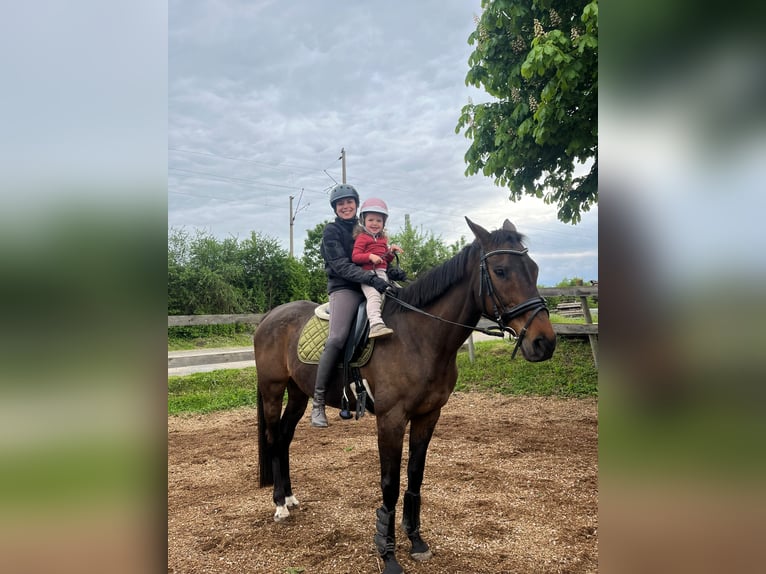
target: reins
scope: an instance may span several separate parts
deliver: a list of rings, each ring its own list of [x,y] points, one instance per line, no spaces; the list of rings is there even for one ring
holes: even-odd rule
[[[503,337],[504,336],[503,332],[497,332],[498,327],[494,326],[487,328],[487,329],[476,326],[472,326],[465,324],[454,322],[427,312],[400,299],[390,292],[386,292],[386,298],[393,300],[403,307],[434,319],[447,323],[483,333],[487,335]]]
[[[392,299],[402,306],[408,309],[437,320],[491,336],[504,337],[505,332],[516,342],[511,358],[514,359],[529,326],[539,312],[543,310],[548,311],[544,298],[537,296],[517,305],[507,308],[495,290],[485,262],[489,256],[500,254],[525,255],[529,249],[525,248],[522,250],[502,249],[489,252],[481,255],[480,264],[480,279],[479,296],[481,300],[485,288],[492,301],[494,317],[490,317],[486,312],[482,311],[482,316],[495,321],[498,325],[485,328],[459,323],[431,314],[404,301],[390,293],[386,293],[386,297]],[[513,328],[504,325],[504,323],[529,311],[534,311],[527,320],[521,331],[517,334]]]

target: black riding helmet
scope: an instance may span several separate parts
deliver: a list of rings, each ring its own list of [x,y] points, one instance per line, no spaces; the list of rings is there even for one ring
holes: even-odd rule
[[[330,203],[333,210],[335,212],[336,202],[341,199],[350,197],[355,199],[357,206],[359,205],[360,200],[359,195],[354,187],[348,184],[339,184],[334,187],[330,193]]]

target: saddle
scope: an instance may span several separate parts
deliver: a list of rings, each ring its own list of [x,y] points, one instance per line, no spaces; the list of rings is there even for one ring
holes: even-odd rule
[[[343,362],[337,366],[342,367],[344,384],[340,416],[345,419],[352,418],[349,408],[349,398],[352,394],[357,401],[356,420],[364,415],[365,410],[374,413],[374,400],[367,381],[362,378],[359,369],[370,360],[374,347],[374,339],[369,339],[369,325],[366,309],[366,301],[362,300],[358,307],[356,316],[344,347]],[[299,337],[298,348],[298,359],[305,364],[318,364],[329,334],[329,302],[316,308],[314,314],[304,326]]]

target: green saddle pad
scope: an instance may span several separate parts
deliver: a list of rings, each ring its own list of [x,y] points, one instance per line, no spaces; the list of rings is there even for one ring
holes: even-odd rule
[[[326,341],[329,335],[329,321],[321,319],[315,315],[312,316],[303,328],[300,335],[298,345],[298,357],[300,361],[306,364],[318,364],[321,355],[324,349]],[[369,360],[372,354],[374,343],[374,339],[368,340],[368,342],[357,361],[352,362],[351,366],[356,367],[360,367],[366,364]]]

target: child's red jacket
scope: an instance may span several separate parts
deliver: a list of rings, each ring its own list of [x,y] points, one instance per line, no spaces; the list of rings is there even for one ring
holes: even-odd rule
[[[366,232],[361,232],[355,239],[354,247],[352,253],[352,261],[366,270],[381,269],[387,269],[387,263],[394,259],[394,253],[389,251],[388,246],[387,238],[379,235],[377,238]],[[369,259],[369,254],[374,254],[379,256],[383,259],[382,263],[375,265]]]

